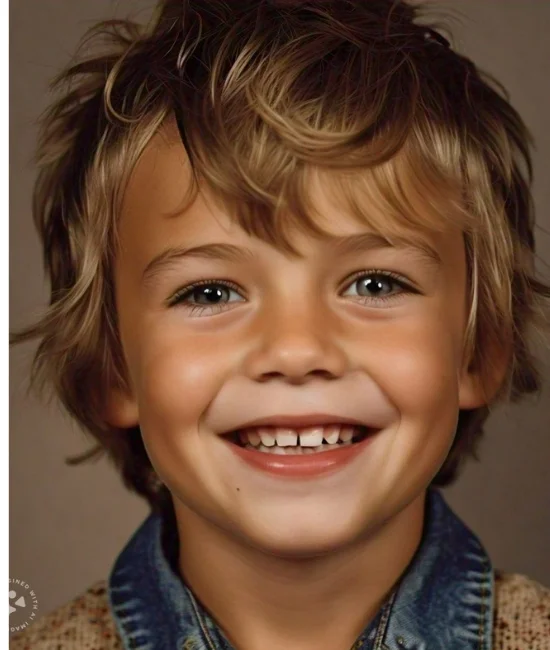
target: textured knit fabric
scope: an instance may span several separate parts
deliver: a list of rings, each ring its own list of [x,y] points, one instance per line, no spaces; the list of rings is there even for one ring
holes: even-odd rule
[[[494,650],[550,650],[550,590],[524,576],[516,574],[503,574],[496,572],[496,610],[494,632]]]
[[[12,635],[10,642],[10,650],[123,650],[123,646],[110,613],[107,592],[107,580],[96,583],[74,600],[39,619],[23,632]],[[550,650],[550,590],[522,575],[501,573],[497,571],[495,575],[496,603],[494,622],[493,650]],[[180,650],[196,650],[191,647]]]

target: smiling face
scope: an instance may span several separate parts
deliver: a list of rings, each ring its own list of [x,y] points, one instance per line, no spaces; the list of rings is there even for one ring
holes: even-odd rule
[[[463,369],[462,345],[466,319],[466,265],[461,233],[450,229],[424,240],[431,252],[405,244],[393,248],[334,206],[318,186],[315,191],[330,237],[316,239],[297,232],[293,240],[303,257],[295,259],[248,235],[200,194],[185,214],[177,214],[190,174],[182,145],[159,135],[150,143],[130,179],[119,224],[119,247],[114,272],[121,342],[132,388],[128,395],[113,391],[108,411],[111,423],[124,428],[138,423],[154,468],[173,495],[178,521],[190,516],[212,524],[240,541],[278,554],[312,554],[341,548],[363,536],[419,499],[444,461],[453,440],[459,408],[472,408],[482,404],[477,377]],[[279,414],[308,414],[318,412],[348,416],[378,430],[363,451],[337,470],[307,478],[288,478],[267,473],[244,463],[221,433],[236,429],[244,422]]]

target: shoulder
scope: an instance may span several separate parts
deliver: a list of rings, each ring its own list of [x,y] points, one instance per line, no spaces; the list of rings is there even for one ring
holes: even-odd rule
[[[532,650],[550,650],[550,589],[523,575],[495,571],[495,599],[494,644],[495,650],[512,650],[518,648],[528,648]]]
[[[102,580],[95,583],[77,597],[34,622],[26,629],[11,636],[9,650],[122,650],[123,647],[110,612],[107,591],[107,582]]]

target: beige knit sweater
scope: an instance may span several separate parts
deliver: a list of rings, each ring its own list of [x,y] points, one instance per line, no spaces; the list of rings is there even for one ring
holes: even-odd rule
[[[23,631],[13,635],[10,640],[10,650],[124,650],[109,610],[106,580],[94,584],[78,597],[38,620]],[[495,572],[496,600],[493,645],[493,650],[550,650],[550,590],[522,575]]]

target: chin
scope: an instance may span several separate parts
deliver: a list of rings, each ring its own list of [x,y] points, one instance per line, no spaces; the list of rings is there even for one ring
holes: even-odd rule
[[[368,534],[369,526],[368,522],[353,521],[348,518],[336,518],[327,514],[317,513],[317,516],[306,516],[297,513],[293,516],[288,514],[274,519],[262,520],[257,517],[247,530],[241,529],[238,534],[242,535],[248,544],[265,553],[279,557],[294,558],[304,558],[330,554],[344,549],[354,544],[363,536]]]

